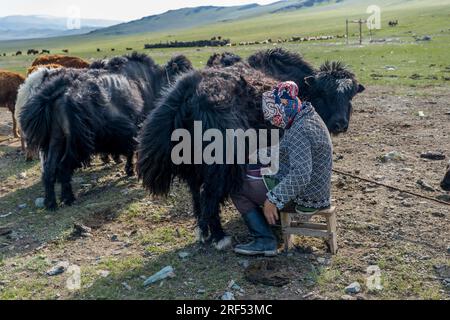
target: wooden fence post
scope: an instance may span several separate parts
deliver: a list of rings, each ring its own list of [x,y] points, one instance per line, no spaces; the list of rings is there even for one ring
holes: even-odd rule
[[[349,21],[347,18],[346,23],[346,44],[349,45]]]
[[[360,36],[360,45],[362,45],[362,26],[363,22],[361,18],[359,21]]]

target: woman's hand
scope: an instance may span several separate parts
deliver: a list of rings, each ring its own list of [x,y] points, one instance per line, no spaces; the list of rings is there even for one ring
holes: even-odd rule
[[[267,199],[264,205],[264,214],[266,218],[266,219],[270,225],[275,225],[277,221],[279,218],[278,210],[276,206],[268,200]]]

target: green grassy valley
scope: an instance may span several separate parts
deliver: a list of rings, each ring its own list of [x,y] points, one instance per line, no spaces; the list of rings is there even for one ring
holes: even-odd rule
[[[350,45],[346,45],[346,39],[281,44],[289,49],[303,54],[305,58],[317,66],[326,60],[343,60],[352,67],[362,81],[369,84],[433,85],[446,83],[449,76],[450,58],[448,54],[450,47],[450,26],[446,23],[449,21],[450,1],[392,1],[386,0],[380,2],[382,22],[382,29],[373,31],[372,39],[386,39],[383,43],[369,43],[369,32],[366,26],[363,30],[364,36],[364,46],[358,45],[358,24],[350,25]],[[0,57],[0,68],[24,73],[34,58],[33,56],[10,56],[18,50],[26,51],[28,48],[49,49],[54,53],[60,53],[64,49],[69,49],[71,54],[91,60],[127,53],[126,48],[147,53],[161,64],[175,54],[181,53],[189,57],[196,67],[203,67],[212,52],[218,51],[231,50],[245,57],[260,49],[272,48],[274,44],[266,45],[238,46],[230,48],[190,48],[151,50],[144,50],[144,44],[179,40],[184,41],[207,39],[219,35],[236,43],[243,41],[262,41],[266,39],[285,39],[294,36],[345,35],[345,19],[367,18],[366,9],[371,2],[350,0],[339,4],[321,5],[312,8],[274,14],[268,14],[255,18],[213,24],[192,29],[118,36],[96,34],[70,37],[37,40],[0,42],[0,54],[6,52],[7,57]],[[417,42],[413,36],[421,37],[425,35],[431,35],[433,40],[426,42]],[[388,26],[388,21],[399,19],[399,26],[392,28]]]

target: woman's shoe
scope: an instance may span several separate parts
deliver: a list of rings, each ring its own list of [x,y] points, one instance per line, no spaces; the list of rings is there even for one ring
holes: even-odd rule
[[[255,209],[242,216],[250,232],[254,239],[253,241],[247,244],[237,245],[234,251],[239,254],[243,255],[252,256],[263,255],[267,257],[273,257],[277,255],[277,243],[275,235],[273,233],[271,228],[267,222],[261,210],[262,209]]]

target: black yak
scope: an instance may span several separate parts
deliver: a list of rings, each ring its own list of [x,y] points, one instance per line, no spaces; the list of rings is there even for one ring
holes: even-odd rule
[[[172,181],[176,177],[186,181],[193,195],[194,211],[197,218],[201,239],[206,239],[210,235],[217,248],[221,249],[231,245],[231,239],[225,235],[220,222],[220,207],[228,198],[232,191],[237,191],[242,182],[245,166],[237,165],[196,165],[184,164],[177,166],[172,162],[171,153],[175,143],[170,140],[175,129],[184,129],[193,132],[193,121],[203,121],[204,130],[214,128],[224,132],[228,129],[266,128],[261,107],[262,93],[277,83],[256,70],[246,67],[243,63],[223,69],[208,69],[190,72],[179,79],[175,85],[166,92],[160,104],[149,116],[140,135],[140,146],[138,150],[138,171],[143,183],[153,194],[162,195],[168,194]]]
[[[327,125],[330,132],[336,134],[348,131],[352,110],[352,100],[356,94],[363,92],[365,88],[355,80],[355,76],[340,62],[326,62],[321,66],[319,70],[316,70],[298,54],[286,50],[282,48],[277,48],[258,52],[248,58],[248,63],[251,67],[261,71],[269,76],[281,81],[293,81],[297,83],[299,87],[299,94],[302,101],[310,101]],[[211,56],[208,62],[208,67],[226,67],[239,62],[239,57],[234,54],[226,52],[222,54],[215,54]]]
[[[28,55],[35,55],[39,54],[39,51],[34,49],[28,49],[27,54]]]
[[[94,62],[90,65],[90,69],[102,69],[114,74],[120,74],[124,75],[128,78],[135,81],[141,93],[144,103],[144,115],[146,115],[155,108],[156,102],[160,96],[162,88],[173,83],[178,76],[193,69],[191,62],[183,55],[176,56],[169,60],[165,66],[159,66],[147,55],[134,52],[130,55],[115,57],[109,60],[99,60]]]
[[[264,121],[262,109],[262,93],[271,89],[278,81],[283,79],[282,70],[288,73],[286,78],[298,81],[302,79],[300,73],[309,78],[307,86],[315,89],[309,91],[310,101],[334,101],[333,95],[340,95],[342,91],[349,101],[335,105],[323,105],[322,115],[331,132],[342,133],[341,127],[335,130],[335,114],[344,114],[350,116],[350,101],[362,88],[355,79],[354,75],[337,63],[327,64],[317,73],[302,61],[286,59],[284,64],[271,60],[275,65],[272,72],[261,72],[242,62],[230,67],[220,68],[208,68],[202,71],[192,72],[182,77],[164,96],[160,104],[149,116],[140,135],[140,145],[138,149],[138,171],[144,186],[154,194],[163,195],[168,193],[173,179],[177,177],[187,182],[193,196],[194,212],[198,220],[200,239],[212,241],[219,250],[231,245],[231,239],[226,236],[220,221],[220,205],[224,203],[233,192],[240,189],[246,165],[206,164],[193,165],[189,164],[174,165],[171,152],[176,144],[170,140],[175,129],[185,129],[192,135],[194,128],[194,121],[202,121],[204,131],[211,129],[218,129],[223,133],[228,129],[266,129],[270,127]],[[320,93],[321,97],[316,97],[312,95]],[[287,63],[291,63],[291,68],[287,68]],[[290,53],[288,58],[296,56]],[[319,92],[319,85],[324,87]],[[271,77],[270,73],[278,75]],[[303,65],[296,65],[299,61]]]
[[[353,73],[349,71],[342,62],[325,62],[317,71],[310,65],[298,54],[287,51],[281,48],[277,48],[271,50],[263,51],[256,53],[248,58],[248,62],[250,66],[280,81],[293,81],[297,83],[299,87],[299,95],[302,100],[311,102],[314,107],[326,124],[331,133],[336,134],[342,133],[348,131],[352,110],[352,99],[358,94],[365,90],[364,86],[357,82]]]
[[[126,171],[128,175],[133,175],[133,156],[137,144],[136,139],[139,126],[165,86],[174,80],[180,70],[190,66],[190,62],[184,57],[173,58],[165,67],[158,66],[147,56],[134,53],[129,56],[114,58],[109,61],[97,62],[92,69],[60,69],[58,73],[42,84],[38,92],[30,96],[22,108],[20,123],[25,136],[28,148],[41,151],[43,165],[43,180],[45,188],[45,207],[50,210],[55,210],[57,205],[54,187],[57,180],[62,184],[61,202],[70,206],[75,200],[70,181],[75,170],[89,164],[91,156],[98,153],[104,154],[123,155],[127,157]]]

